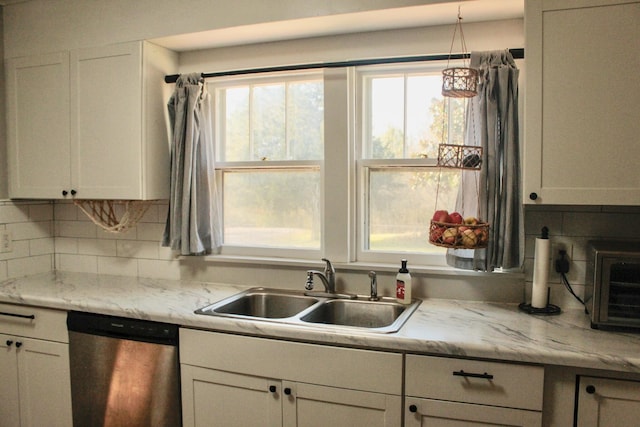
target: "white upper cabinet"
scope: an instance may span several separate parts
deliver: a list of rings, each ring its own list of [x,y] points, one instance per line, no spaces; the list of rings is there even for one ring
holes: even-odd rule
[[[175,53],[147,42],[133,42],[121,44],[76,50],[58,55],[10,60],[8,64],[8,91],[10,198],[23,198],[138,199],[146,200],[167,198],[169,187],[169,135],[166,117],[166,104],[172,88],[164,83],[164,75],[177,72],[177,58]],[[51,57],[58,58],[51,66]]]
[[[61,190],[70,188],[69,69],[69,53],[60,53],[13,59],[7,60],[7,120],[9,189],[10,197],[33,197],[56,198],[61,197]]]
[[[640,126],[639,113],[640,85],[637,80],[637,71],[640,67],[640,56],[637,51],[640,34],[640,2],[626,0],[527,0],[525,9],[527,74],[525,107],[524,194],[525,203],[549,204],[620,205],[640,205],[640,169],[636,166],[640,155]]]

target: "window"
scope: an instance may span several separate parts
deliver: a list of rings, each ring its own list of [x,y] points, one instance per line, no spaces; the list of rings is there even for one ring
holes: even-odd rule
[[[431,64],[419,67],[375,66],[352,69],[219,79],[209,82],[210,92],[214,94],[216,169],[223,196],[223,254],[280,256],[315,259],[325,256],[337,262],[359,261],[395,263],[408,252],[414,264],[444,265],[444,249],[428,244],[429,221],[436,208],[449,208],[455,205],[459,175],[435,167],[439,142],[461,143],[464,123],[464,101],[444,99],[440,94],[442,64]]]
[[[209,87],[215,98],[216,148],[216,169],[222,190],[223,212],[223,240],[226,253],[232,253],[234,247],[264,248],[272,254],[274,249],[320,250],[321,225],[320,192],[321,182],[320,167],[323,156],[324,107],[322,76],[318,73],[301,75],[246,79],[222,80],[211,83]]]
[[[358,167],[360,201],[359,206],[359,260],[384,261],[389,259],[391,254],[399,252],[411,252],[413,261],[425,264],[443,264],[445,249],[427,243],[430,218],[436,209],[451,209],[455,204],[460,174],[437,168],[438,144],[443,143],[462,143],[464,127],[464,101],[441,96],[441,68],[432,65],[414,69],[392,67],[363,69],[358,73],[360,88],[361,156]]]

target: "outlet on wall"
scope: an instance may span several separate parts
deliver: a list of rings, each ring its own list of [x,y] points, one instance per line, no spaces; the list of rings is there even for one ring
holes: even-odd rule
[[[12,252],[13,248],[13,242],[12,235],[11,231],[7,230],[0,230],[0,253]]]

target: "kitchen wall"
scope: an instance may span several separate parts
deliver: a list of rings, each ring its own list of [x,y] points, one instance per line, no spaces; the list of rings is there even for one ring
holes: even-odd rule
[[[54,208],[52,202],[22,202],[0,201],[0,232],[9,232],[11,243],[8,252],[3,252],[0,248],[0,280],[51,271],[54,265]]]
[[[205,262],[191,258],[179,259],[170,251],[159,244],[164,224],[167,206],[161,202],[152,206],[137,227],[122,235],[115,235],[102,231],[70,202],[22,202],[0,201],[0,230],[10,230],[13,242],[12,252],[0,253],[0,279],[53,270],[74,271],[172,279],[191,279],[217,282],[301,286],[305,269],[319,265],[272,262],[264,265],[233,263]],[[295,0],[240,0],[232,2],[191,1],[188,7],[177,7],[174,0],[144,0],[123,3],[122,7],[102,1],[88,2],[81,0],[33,0],[2,7],[4,43],[0,43],[0,58],[20,56],[125,41],[170,36],[184,33],[343,13],[362,12],[390,7],[389,0],[346,0],[339,2],[310,0],[303,5]],[[455,271],[443,273],[424,271],[415,275],[416,296],[520,302],[530,290],[534,239],[543,225],[549,226],[555,254],[560,246],[566,248],[572,261],[569,279],[581,294],[584,281],[586,240],[599,237],[640,238],[640,208],[576,207],[563,206],[549,207],[528,206],[524,212],[527,237],[525,275],[481,274]],[[254,66],[255,60],[265,66],[271,64],[352,58],[355,52],[362,56],[408,55],[424,53],[424,49],[444,51],[449,49],[450,26],[436,28],[412,28],[388,32],[353,34],[346,37],[323,37],[305,48],[296,40],[277,43],[276,49],[264,49],[264,45],[185,52],[181,56],[181,71],[207,71]],[[470,50],[495,48],[495,39],[501,48],[524,46],[522,19],[489,23],[490,27],[474,23],[465,24],[466,41]],[[577,306],[560,283],[558,275],[550,272],[553,288],[552,301],[564,307]],[[341,272],[341,277],[359,292],[367,292],[366,269]],[[389,266],[379,276],[383,291],[390,292],[395,271]],[[412,7],[437,2],[430,0],[393,0],[391,7]],[[0,164],[0,199],[6,196],[6,167]],[[0,107],[0,134],[4,134],[4,103]],[[4,159],[4,138],[0,138],[0,157]],[[614,223],[624,232],[611,236]]]
[[[308,264],[278,266],[278,262],[268,265],[221,264],[188,258],[180,260],[169,250],[160,245],[167,207],[164,203],[153,204],[136,227],[123,234],[113,234],[103,231],[70,202],[21,202],[1,201],[0,206],[0,230],[10,230],[13,241],[12,253],[0,253],[0,279],[4,279],[53,270],[69,271],[171,279],[199,280],[224,283],[252,283],[260,285],[301,287]],[[568,278],[578,295],[583,295],[587,257],[586,244],[588,240],[599,238],[617,238],[640,239],[640,207],[562,206],[526,206],[525,211],[526,253],[525,267],[526,295],[530,293],[535,238],[543,226],[549,227],[554,255],[561,248],[566,250],[571,261]],[[513,277],[502,278],[499,274],[457,274],[453,276],[424,273],[415,275],[415,295],[425,297],[438,297],[517,302],[521,301],[523,289],[512,284],[521,280]],[[552,302],[564,308],[580,306],[567,292],[552,267],[549,276],[552,288]],[[367,282],[366,271],[350,271],[339,274],[342,279],[356,284],[357,292],[366,292]],[[394,271],[381,271],[380,277],[381,284],[389,293]],[[612,230],[624,230],[624,234],[612,235]]]

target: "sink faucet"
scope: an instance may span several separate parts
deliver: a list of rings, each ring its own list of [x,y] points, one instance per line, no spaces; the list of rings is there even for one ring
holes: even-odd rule
[[[322,261],[327,262],[324,271],[322,272],[315,270],[307,270],[307,280],[305,285],[305,289],[309,290],[313,290],[313,276],[316,275],[320,278],[325,288],[325,292],[331,294],[335,294],[335,270],[330,261],[326,258],[322,258]]]

